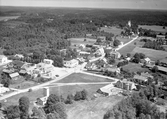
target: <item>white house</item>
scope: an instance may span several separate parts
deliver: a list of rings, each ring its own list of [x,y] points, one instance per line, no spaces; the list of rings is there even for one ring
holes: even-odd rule
[[[99,48],[95,53],[95,54],[100,55],[105,55],[104,49],[103,48]]]
[[[106,96],[116,95],[117,94],[123,91],[122,90],[122,89],[114,87],[115,86],[111,83],[112,84],[109,84],[97,90],[98,93],[103,94]]]
[[[151,60],[151,59],[147,57],[147,58],[144,59],[146,63],[146,64],[150,64]]]
[[[16,54],[15,57],[19,58],[23,58],[25,57],[21,54]]]
[[[0,55],[0,64],[4,64],[8,62],[8,58],[6,56],[2,55]]]
[[[49,59],[45,59],[44,58],[43,63],[50,65],[54,64],[53,63],[53,60]]]
[[[76,67],[79,63],[79,61],[75,59],[71,59],[73,60],[65,61],[64,62],[64,66],[70,68]]]

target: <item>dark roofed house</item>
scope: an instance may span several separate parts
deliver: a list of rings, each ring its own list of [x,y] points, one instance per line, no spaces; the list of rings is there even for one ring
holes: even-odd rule
[[[158,67],[158,71],[163,73],[167,74],[167,68],[166,67],[158,66],[156,67]]]
[[[163,58],[165,59],[160,60],[160,64],[165,67],[167,67],[167,58]]]

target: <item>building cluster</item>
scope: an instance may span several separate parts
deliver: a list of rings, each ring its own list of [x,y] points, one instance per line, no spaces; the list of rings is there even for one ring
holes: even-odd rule
[[[53,61],[49,59],[44,59],[43,62],[37,64],[29,63],[24,62],[24,63],[20,61],[13,61],[13,62],[8,64],[4,70],[3,68],[3,72],[7,74],[12,80],[16,80],[22,76],[30,75],[32,78],[36,78],[38,76],[44,78],[53,78],[58,75],[59,72],[54,70],[56,70],[56,68],[52,65]]]
[[[129,91],[136,90],[136,86],[135,83],[131,82],[126,79],[121,80],[118,81],[114,84],[112,83],[100,88],[100,89],[97,90],[97,94],[98,93],[102,94],[106,96],[116,95],[122,93],[124,92],[122,91]]]

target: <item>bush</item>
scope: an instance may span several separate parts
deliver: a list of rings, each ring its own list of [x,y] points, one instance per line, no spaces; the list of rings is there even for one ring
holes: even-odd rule
[[[31,87],[28,91],[28,92],[32,92],[32,91]]]
[[[158,105],[165,105],[165,102],[163,100],[159,100],[155,103]]]

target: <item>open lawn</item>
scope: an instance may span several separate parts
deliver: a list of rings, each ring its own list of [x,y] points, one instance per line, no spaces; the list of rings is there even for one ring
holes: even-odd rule
[[[86,44],[93,45],[96,41],[96,39],[85,38],[69,38],[71,39],[67,39],[71,41],[71,45],[73,46],[76,45],[77,46],[81,44],[88,45]],[[84,40],[86,39],[86,41]]]
[[[100,77],[89,75],[81,73],[74,73],[70,75],[61,80],[60,80],[57,82],[55,83],[71,83],[82,82],[86,83],[91,82],[113,82],[113,80]]]
[[[149,30],[150,29],[157,32],[166,33],[167,31],[167,26],[164,30],[163,27],[164,26],[151,25],[139,25],[139,29],[140,27],[144,29],[148,29]]]
[[[75,102],[75,103],[71,105],[67,105],[67,111],[68,119],[103,119],[104,114],[110,109],[124,98],[125,97],[119,96],[111,96],[109,97],[101,97],[94,99],[96,100],[85,101]]]
[[[10,88],[16,88],[16,89],[25,89],[29,87],[31,87],[37,85],[37,83],[34,82],[34,81],[26,81],[24,79],[19,81],[19,82],[15,82],[15,84],[10,85]],[[18,81],[18,80],[17,81]]]
[[[155,60],[160,60],[167,57],[167,52],[165,51],[150,49],[146,48],[142,48],[136,47],[132,52],[132,54],[139,53],[143,53],[152,60],[157,61]]]
[[[150,70],[146,68],[142,68],[140,64],[133,63],[129,63],[129,64],[122,67],[124,68],[122,69],[127,70],[131,72],[142,72],[140,71],[145,72],[147,71],[148,72]]]
[[[112,26],[114,27],[101,27],[101,31],[108,32],[109,33],[113,33],[116,37],[116,35],[120,35],[121,32],[125,30]]]

